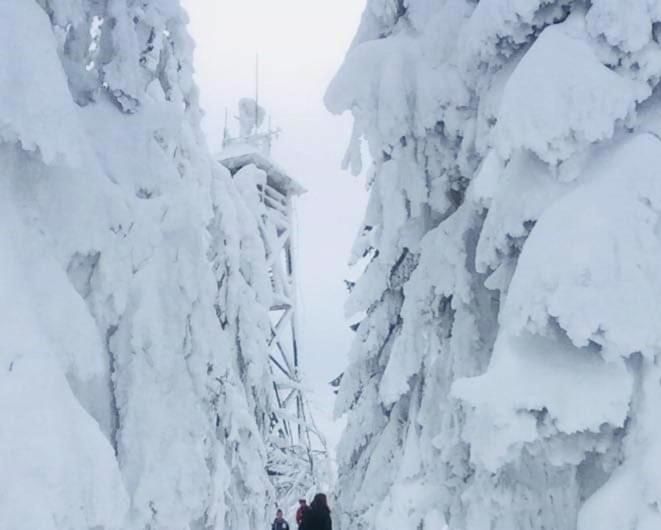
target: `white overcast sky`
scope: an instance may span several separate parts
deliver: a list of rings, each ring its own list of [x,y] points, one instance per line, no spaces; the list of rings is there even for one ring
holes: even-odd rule
[[[336,445],[340,428],[330,422],[333,395],[327,383],[345,368],[351,335],[343,319],[343,305],[346,294],[343,281],[348,272],[346,265],[351,244],[361,222],[366,198],[363,180],[340,171],[340,164],[350,135],[351,117],[331,116],[322,105],[324,90],[340,65],[357,27],[364,4],[362,0],[183,0],[191,19],[191,31],[196,44],[196,79],[200,88],[202,105],[206,114],[204,125],[211,149],[219,148],[226,107],[233,117],[239,97],[254,96],[256,53],[260,59],[260,101],[268,110],[275,125],[284,129],[274,148],[274,158],[310,191],[298,203],[298,235],[299,288],[302,312],[303,368],[309,384],[313,388],[317,420],[326,432],[332,446]]]

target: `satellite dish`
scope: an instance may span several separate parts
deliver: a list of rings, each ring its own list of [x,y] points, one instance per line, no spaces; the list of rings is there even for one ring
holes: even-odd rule
[[[241,137],[248,137],[257,129],[261,126],[264,121],[266,114],[265,109],[258,104],[253,98],[242,98],[239,102],[239,111],[240,133]]]

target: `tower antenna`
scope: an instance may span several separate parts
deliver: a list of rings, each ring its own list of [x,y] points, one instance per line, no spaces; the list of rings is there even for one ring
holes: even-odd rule
[[[257,133],[259,128],[259,55],[260,54],[256,53],[255,74],[255,100],[256,104],[255,119],[255,133]]]

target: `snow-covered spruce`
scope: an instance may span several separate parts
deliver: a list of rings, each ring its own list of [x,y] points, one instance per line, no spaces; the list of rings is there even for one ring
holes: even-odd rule
[[[0,168],[0,215],[3,227],[0,236],[0,333],[4,339],[0,354],[0,528],[52,530],[126,530],[256,528],[263,526],[272,489],[265,471],[264,420],[270,411],[268,366],[257,343],[269,324],[260,287],[267,280],[255,221],[250,221],[250,206],[226,171],[212,161],[199,127],[200,114],[192,78],[191,42],[185,31],[186,17],[176,0],[20,0],[0,0]]]
[[[568,0],[369,0],[354,42],[325,99],[331,112],[353,111],[355,128],[345,164],[360,171],[360,139],[366,139],[374,163],[368,177],[372,196],[352,259],[368,256],[370,262],[349,298],[347,313],[363,314],[337,401],[337,414],[348,414],[348,425],[339,449],[338,503],[344,529],[402,528],[468,530],[645,530],[661,526],[661,429],[657,418],[661,400],[661,270],[661,139],[661,3],[647,0],[594,0],[590,3]]]

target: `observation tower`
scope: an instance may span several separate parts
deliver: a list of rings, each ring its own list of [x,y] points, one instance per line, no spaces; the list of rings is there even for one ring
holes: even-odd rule
[[[260,233],[263,239],[272,291],[272,303],[270,309],[271,336],[264,353],[269,357],[273,379],[274,409],[271,415],[269,439],[269,471],[281,502],[295,503],[297,499],[322,484],[324,474],[319,468],[325,465],[328,457],[325,439],[316,426],[309,408],[300,372],[301,358],[298,323],[294,202],[307,191],[270,157],[272,142],[279,136],[280,130],[262,127],[266,113],[254,99],[244,98],[239,101],[239,136],[230,136],[226,120],[223,138],[223,148],[217,159],[233,176],[246,167],[252,165],[266,173],[266,182],[257,185],[260,202]]]

